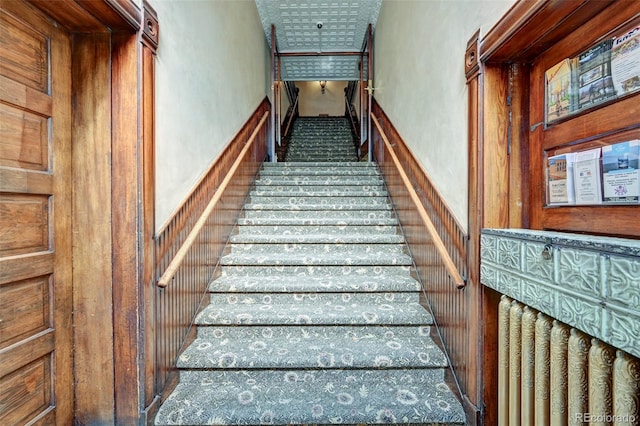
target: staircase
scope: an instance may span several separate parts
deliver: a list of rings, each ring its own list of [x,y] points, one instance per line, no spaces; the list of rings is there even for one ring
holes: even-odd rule
[[[265,163],[221,262],[221,274],[210,284],[210,303],[197,317],[197,339],[179,356],[180,382],[161,407],[155,419],[155,425],[362,424],[465,424],[464,409],[445,381],[447,359],[433,340],[432,317],[420,304],[420,285],[412,276],[412,260],[406,249],[376,165],[367,163]]]
[[[341,162],[358,161],[353,140],[353,136],[348,118],[342,117],[298,117],[294,123],[285,158],[286,162]]]

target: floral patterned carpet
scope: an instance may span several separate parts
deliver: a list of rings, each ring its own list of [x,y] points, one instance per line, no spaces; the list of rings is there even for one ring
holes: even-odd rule
[[[420,284],[412,277],[412,264],[376,166],[365,163],[290,163],[265,164],[221,262],[219,276],[210,284],[210,304],[196,317],[197,339],[179,356],[180,382],[161,407],[155,419],[155,425],[366,424],[466,424],[462,406],[444,379],[448,360],[432,338],[432,316],[420,303]]]
[[[356,153],[349,121],[343,117],[298,117],[294,123],[285,159],[288,162],[353,162],[358,161]]]

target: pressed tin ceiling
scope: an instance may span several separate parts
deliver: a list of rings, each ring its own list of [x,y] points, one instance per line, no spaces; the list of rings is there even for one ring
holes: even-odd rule
[[[382,0],[305,1],[301,0],[255,0],[268,43],[271,47],[271,24],[275,25],[278,53],[303,53],[360,52],[367,33],[369,23],[375,26],[378,16]],[[293,81],[320,80],[357,80],[361,77],[358,65],[360,56],[334,56],[286,56],[281,58],[281,79]]]

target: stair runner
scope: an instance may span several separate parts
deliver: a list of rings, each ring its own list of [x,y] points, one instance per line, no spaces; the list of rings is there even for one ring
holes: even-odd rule
[[[179,357],[180,382],[156,415],[155,425],[362,424],[465,424],[465,416],[461,404],[444,381],[447,359],[432,339],[432,317],[419,303],[420,285],[411,275],[412,259],[407,253],[376,165],[357,163],[265,163],[221,262],[221,274],[210,284],[210,303],[197,317],[197,338]]]
[[[288,162],[341,162],[358,161],[353,141],[353,137],[348,119],[343,117],[298,117],[293,125],[285,159]]]

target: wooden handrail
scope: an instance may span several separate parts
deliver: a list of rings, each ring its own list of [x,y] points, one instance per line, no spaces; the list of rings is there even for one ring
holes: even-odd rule
[[[349,118],[352,128],[353,131],[356,136],[359,137],[359,133],[357,129],[356,123],[354,121],[355,110],[349,102],[347,96],[345,96],[345,101],[348,114]],[[358,140],[358,144],[359,146],[359,142]]]
[[[269,111],[265,111],[262,117],[233,164],[219,187],[183,243],[160,278],[157,283],[157,287],[165,288],[173,278],[182,264],[189,250],[195,241],[211,213],[216,206],[221,197],[247,152],[255,140],[257,135],[269,116]]]
[[[287,125],[285,129],[284,135],[285,137],[288,135],[289,129],[293,119],[299,98],[299,94],[295,99],[293,106],[291,108],[291,114],[289,114],[289,117]]]
[[[462,277],[454,263],[436,229],[411,183],[393,149],[376,116],[371,113],[371,118],[379,132],[388,150],[399,173],[407,189],[412,200],[415,204],[419,214],[431,237],[435,247],[441,257],[445,267],[449,275],[459,290],[466,286],[466,282]]]

